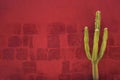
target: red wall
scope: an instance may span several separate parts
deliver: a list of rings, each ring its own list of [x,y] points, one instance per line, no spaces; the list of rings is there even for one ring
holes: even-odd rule
[[[120,9],[119,0],[0,0],[0,80],[92,80],[91,63],[86,57],[84,50],[83,39],[83,30],[86,25],[89,27],[90,39],[90,47],[92,47],[94,24],[95,12],[100,9],[102,17],[101,26],[101,33],[104,27],[108,27],[109,31],[109,37],[107,47],[105,54],[103,58],[99,64],[99,70],[100,80],[120,80],[120,67],[119,69],[120,63],[120,37],[119,39],[120,33],[120,22],[119,24],[120,18]],[[102,37],[102,32],[101,35]]]

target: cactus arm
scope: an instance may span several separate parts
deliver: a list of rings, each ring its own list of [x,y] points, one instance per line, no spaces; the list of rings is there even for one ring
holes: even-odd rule
[[[89,36],[88,31],[88,27],[85,27],[84,30],[84,46],[87,58],[90,60],[91,60],[90,50],[89,45]]]
[[[108,29],[106,28],[104,28],[104,31],[103,38],[101,46],[100,51],[98,58],[98,60],[96,61],[98,61],[103,57],[105,49],[106,49],[106,47],[108,36]]]
[[[95,23],[95,29],[99,29],[100,31],[100,25],[101,19],[101,15],[100,11],[98,11],[96,12]]]
[[[92,61],[96,61],[97,59],[98,48],[99,36],[99,29],[96,29],[94,35],[93,48],[92,57]]]

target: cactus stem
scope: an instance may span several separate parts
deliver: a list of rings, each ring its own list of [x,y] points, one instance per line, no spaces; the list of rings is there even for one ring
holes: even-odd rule
[[[98,69],[98,63],[92,63],[92,72],[93,80],[99,80],[99,76]]]
[[[99,80],[98,65],[99,62],[103,56],[105,51],[108,37],[108,29],[106,28],[104,28],[103,38],[102,39],[102,43],[100,49],[100,50],[98,53],[99,48],[98,50],[99,46],[98,44],[99,44],[100,27],[100,23],[101,19],[100,11],[98,11],[96,12],[95,25],[95,29],[94,33],[93,46],[92,54],[90,54],[89,39],[88,27],[85,27],[84,30],[84,46],[87,58],[90,60],[91,60],[92,66],[92,70],[93,80]]]

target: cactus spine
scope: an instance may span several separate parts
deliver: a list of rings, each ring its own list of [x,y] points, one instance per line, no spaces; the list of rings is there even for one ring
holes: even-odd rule
[[[90,60],[91,60],[92,66],[92,70],[93,80],[99,80],[98,65],[99,61],[100,61],[104,54],[104,52],[106,48],[107,41],[108,37],[108,29],[106,28],[104,28],[104,31],[102,41],[101,47],[98,53],[98,49],[99,45],[98,47],[99,40],[100,30],[101,14],[100,11],[98,11],[96,12],[95,25],[95,29],[94,33],[93,46],[92,54],[90,53],[89,40],[89,36],[88,29],[87,25],[84,29],[84,46],[87,58]]]

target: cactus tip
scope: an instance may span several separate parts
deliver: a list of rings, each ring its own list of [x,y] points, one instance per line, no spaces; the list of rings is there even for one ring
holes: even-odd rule
[[[95,12],[100,14],[101,13],[100,10],[98,10]]]
[[[95,29],[95,31],[99,31],[99,29]]]
[[[103,29],[107,30],[109,28],[106,27]]]
[[[86,27],[85,25],[85,29],[88,29],[87,25]]]

